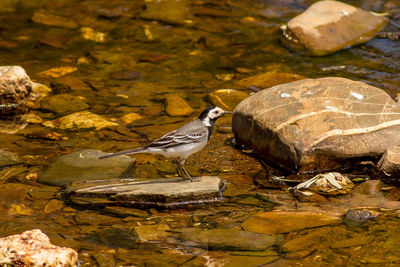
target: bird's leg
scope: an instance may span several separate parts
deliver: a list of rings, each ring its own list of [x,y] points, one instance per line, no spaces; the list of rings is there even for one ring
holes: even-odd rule
[[[180,160],[179,161],[180,169],[183,170],[186,175],[188,179],[193,180],[193,178],[191,176],[184,167],[184,162],[185,164],[186,159],[182,159]],[[183,172],[182,175],[183,177]]]

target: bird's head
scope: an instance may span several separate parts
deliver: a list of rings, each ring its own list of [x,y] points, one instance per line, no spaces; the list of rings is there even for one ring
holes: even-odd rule
[[[224,111],[222,108],[212,106],[207,108],[199,115],[199,119],[200,119],[204,122],[206,126],[211,126],[211,122],[216,122],[214,121],[225,114],[231,113],[233,112]]]

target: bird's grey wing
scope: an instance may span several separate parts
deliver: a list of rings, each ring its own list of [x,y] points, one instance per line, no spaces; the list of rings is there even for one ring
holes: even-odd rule
[[[149,148],[168,148],[184,144],[195,143],[203,141],[207,136],[208,133],[206,128],[203,125],[201,121],[199,122],[195,120],[185,125],[178,129],[168,133],[163,136],[146,147]]]

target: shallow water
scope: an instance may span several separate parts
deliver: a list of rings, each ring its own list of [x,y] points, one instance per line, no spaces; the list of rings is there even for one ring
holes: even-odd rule
[[[336,76],[359,80],[384,89],[393,97],[397,96],[400,83],[400,42],[386,39],[376,39],[362,45],[322,57],[309,57],[290,50],[282,44],[279,27],[315,1],[288,0],[274,1],[192,1],[187,8],[187,21],[182,24],[162,23],[143,18],[143,2],[122,0],[114,1],[93,0],[89,1],[75,1],[38,7],[22,7],[13,12],[0,14],[0,65],[21,65],[33,80],[51,87],[54,93],[66,92],[86,98],[92,112],[113,120],[131,112],[140,114],[144,119],[131,124],[125,123],[116,131],[112,129],[73,131],[47,128],[38,124],[30,124],[24,129],[14,134],[0,134],[0,148],[17,153],[25,160],[24,167],[13,167],[12,173],[0,173],[0,237],[30,229],[39,228],[48,235],[54,244],[73,248],[79,252],[80,266],[205,266],[351,266],[367,264],[396,267],[400,261],[397,241],[399,237],[399,219],[393,211],[378,210],[381,216],[361,227],[349,228],[344,224],[302,230],[298,232],[280,235],[278,245],[262,252],[215,250],[194,247],[178,238],[178,231],[192,227],[208,229],[231,228],[240,229],[242,222],[254,213],[271,210],[279,204],[270,202],[265,195],[282,192],[282,207],[292,207],[294,198],[279,187],[265,182],[268,175],[281,175],[279,171],[272,169],[267,173],[259,161],[250,154],[244,153],[232,145],[233,134],[224,130],[230,123],[230,117],[220,119],[208,146],[187,160],[187,170],[197,175],[218,175],[229,182],[222,202],[207,206],[176,210],[122,210],[98,207],[82,207],[63,202],[58,188],[36,183],[34,175],[42,173],[58,156],[82,149],[98,149],[104,151],[115,151],[140,146],[188,121],[193,117],[168,117],[163,110],[163,98],[168,94],[179,93],[196,112],[209,105],[205,97],[212,89],[235,88],[252,92],[256,88],[245,88],[237,83],[240,79],[256,74],[273,71],[302,75],[310,78]],[[71,29],[43,25],[29,21],[33,12],[38,10],[68,17],[107,36],[104,42],[85,40],[79,28]],[[137,175],[151,177],[160,175],[148,162],[166,159],[159,157],[138,155]],[[281,244],[302,236],[313,236],[303,249],[286,252]],[[133,229],[144,225],[159,225],[161,230],[149,230],[153,236],[148,240],[138,241]],[[390,1],[365,1],[347,1],[378,12],[384,11]],[[53,67],[77,67],[77,71],[57,78],[42,74]],[[140,73],[140,77],[132,80],[115,79],[115,72],[131,71]],[[120,16],[109,18],[99,16],[99,9],[122,10]],[[56,114],[43,110],[33,111],[45,120],[57,118]],[[354,244],[346,245],[338,241],[355,240]],[[400,5],[392,1],[393,10],[400,10]],[[276,78],[275,85],[287,81],[283,78]]]

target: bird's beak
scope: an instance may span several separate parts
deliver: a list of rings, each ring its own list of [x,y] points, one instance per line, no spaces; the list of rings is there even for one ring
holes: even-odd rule
[[[224,111],[224,114],[232,114],[234,112],[228,111]]]

